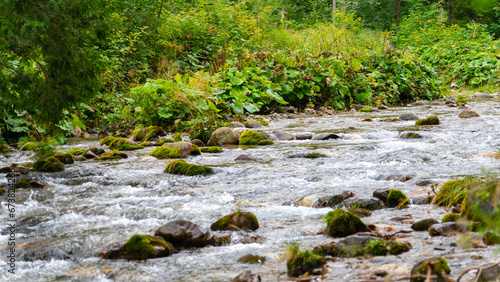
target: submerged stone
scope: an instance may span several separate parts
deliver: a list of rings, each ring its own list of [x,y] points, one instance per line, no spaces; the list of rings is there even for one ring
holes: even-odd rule
[[[101,154],[98,158],[97,156],[97,160],[114,160],[119,159],[128,158],[128,156],[126,153],[114,151],[110,151],[103,154]]]
[[[220,147],[216,146],[212,146],[210,147],[204,147],[200,148],[200,151],[203,153],[221,153],[222,151]]]
[[[251,264],[264,264],[266,260],[266,257],[264,257],[256,255],[248,254],[238,259],[238,262],[242,263]]]

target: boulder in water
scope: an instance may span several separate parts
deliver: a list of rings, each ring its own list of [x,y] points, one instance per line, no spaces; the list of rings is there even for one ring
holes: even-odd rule
[[[211,225],[211,230],[242,230],[253,231],[259,228],[259,223],[257,219],[253,214],[249,212],[244,212],[238,211],[231,214],[225,216],[219,219]]]
[[[99,256],[105,259],[117,259],[140,260],[163,257],[171,255],[174,249],[171,243],[168,242],[161,238],[147,235],[139,235],[137,234],[130,237],[130,238],[123,246],[119,247],[116,244],[100,253]]]
[[[361,221],[359,217],[353,214],[342,209],[337,209],[330,212],[324,217],[327,223],[326,234],[332,237],[343,237],[354,234],[360,232],[364,232],[369,231],[368,227]]]
[[[237,135],[233,130],[233,129],[226,127],[221,127],[216,130],[212,133],[209,142],[208,140],[207,146],[215,146],[232,145],[236,145],[239,143],[239,139]]]
[[[64,170],[65,168],[64,164],[54,157],[50,157],[46,159],[41,159],[36,161],[33,166],[34,170],[42,172],[59,172]]]
[[[438,125],[440,124],[440,120],[439,120],[438,116],[434,115],[432,116],[430,116],[424,119],[420,119],[415,122],[416,125]]]
[[[459,114],[459,118],[466,118],[479,117],[479,114],[472,110],[466,110],[464,111],[463,111]]]
[[[411,273],[412,276],[417,275],[427,275],[429,267],[431,270],[431,275],[435,275],[438,273],[442,274],[441,276],[445,275],[450,273],[451,271],[445,258],[437,257],[436,258],[432,258],[424,260],[419,262],[412,268]],[[427,279],[423,278],[412,278],[410,282],[423,282]],[[439,282],[444,281],[442,282],[448,281],[438,278]],[[432,280],[435,281],[437,280]]]
[[[189,221],[181,220],[174,220],[162,226],[155,232],[155,236],[159,236],[163,238],[167,241],[171,243],[176,247],[180,248],[181,247],[187,248],[192,247],[203,247],[209,245],[213,245],[214,241],[212,236],[209,231],[203,230],[200,226]]]

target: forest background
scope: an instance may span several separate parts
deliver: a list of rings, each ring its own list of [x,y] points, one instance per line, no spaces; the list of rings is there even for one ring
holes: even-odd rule
[[[77,135],[90,128],[107,129],[110,133],[153,125],[160,126],[170,132],[185,132],[193,138],[207,140],[214,128],[226,124],[230,118],[238,120],[243,114],[270,113],[285,104],[303,109],[309,107],[337,110],[349,109],[355,105],[395,105],[421,99],[436,99],[450,94],[450,85],[454,82],[461,90],[492,91],[498,88],[500,81],[500,1],[494,0],[255,0],[238,1],[218,0],[137,0],[131,1],[97,0],[0,0],[0,145],[8,143],[22,148],[28,142],[38,144],[37,148],[65,143],[65,137]]]

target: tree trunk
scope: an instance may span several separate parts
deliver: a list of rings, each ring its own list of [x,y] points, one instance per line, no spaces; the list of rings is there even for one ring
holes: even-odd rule
[[[396,34],[398,31],[400,22],[401,8],[401,4],[402,0],[397,0],[395,1],[396,9]]]
[[[336,0],[332,0],[332,5],[333,7],[332,11],[333,9],[333,18],[335,18],[336,10],[336,3],[337,1]]]
[[[451,3],[451,0],[448,0],[448,25],[452,26],[451,25],[452,11],[451,9],[452,7]]]

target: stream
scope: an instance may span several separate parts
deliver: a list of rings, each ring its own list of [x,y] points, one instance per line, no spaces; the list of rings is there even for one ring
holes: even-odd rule
[[[66,166],[66,170],[58,173],[44,173],[30,172],[29,176],[47,185],[42,189],[20,189],[16,190],[17,252],[15,275],[8,273],[6,263],[8,235],[6,228],[9,217],[5,195],[1,196],[0,223],[1,268],[0,281],[227,281],[248,270],[258,273],[264,281],[295,281],[286,275],[287,244],[297,242],[303,251],[331,241],[340,241],[319,233],[327,226],[322,219],[331,209],[295,205],[302,197],[312,196],[316,198],[351,191],[362,197],[371,197],[375,189],[396,188],[411,196],[426,188],[422,183],[438,183],[468,175],[482,175],[486,171],[500,171],[500,160],[490,156],[500,148],[500,97],[488,100],[473,100],[466,105],[481,115],[474,118],[458,118],[461,109],[446,106],[443,101],[429,105],[398,107],[368,113],[344,112],[328,115],[289,114],[277,119],[269,119],[269,125],[258,129],[271,134],[278,131],[294,134],[334,132],[340,139],[275,141],[271,146],[223,147],[223,153],[187,157],[186,162],[207,165],[214,169],[214,174],[206,176],[182,176],[163,173],[168,160],[157,160],[147,154],[156,147],[129,152],[127,159],[108,161],[85,161]],[[370,278],[376,270],[386,271],[391,278],[408,276],[414,264],[429,257],[440,256],[446,258],[451,269],[450,276],[455,279],[466,269],[498,259],[498,247],[476,248],[462,248],[459,237],[430,236],[428,232],[399,233],[397,240],[409,242],[414,248],[398,256],[345,258],[328,261],[329,272],[323,281],[361,281]],[[261,227],[254,232],[211,232],[215,234],[232,234],[231,245],[184,250],[167,257],[142,261],[102,260],[97,254],[113,243],[123,243],[134,234],[153,234],[161,226],[172,220],[181,219],[191,221],[206,229],[218,219],[237,210],[248,211],[256,215]],[[382,234],[394,230],[410,230],[411,222],[427,218],[441,219],[448,211],[441,207],[412,204],[406,209],[385,208],[373,211],[372,216],[361,218],[366,224],[374,224]],[[415,127],[415,121],[383,121],[410,113],[423,118],[433,115],[439,116],[441,125]],[[0,167],[31,161],[30,153],[23,152],[0,158]],[[57,149],[99,147],[99,139],[75,139]],[[247,264],[236,262],[247,253],[265,257],[265,263]],[[289,157],[301,152],[317,152],[327,156],[313,159]],[[258,158],[259,162],[238,163],[234,160],[243,153]],[[406,132],[417,132],[424,137],[420,139],[403,139],[399,136]],[[384,179],[408,174],[412,178],[406,182]],[[411,215],[410,221],[398,222],[389,219]],[[8,179],[1,174],[0,185],[6,189]],[[475,276],[472,272],[461,281],[473,281]],[[258,240],[248,240],[249,234]]]

